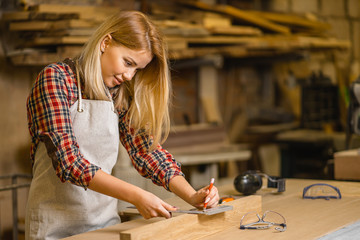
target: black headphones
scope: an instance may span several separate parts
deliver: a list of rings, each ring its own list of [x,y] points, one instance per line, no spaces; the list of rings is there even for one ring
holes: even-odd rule
[[[237,176],[234,180],[234,186],[237,191],[244,194],[245,195],[249,195],[253,194],[262,187],[262,177],[266,177],[268,180],[267,187],[270,188],[277,188],[277,192],[284,192],[285,190],[285,179],[279,177],[269,176],[265,174],[258,171],[251,170],[243,173]]]

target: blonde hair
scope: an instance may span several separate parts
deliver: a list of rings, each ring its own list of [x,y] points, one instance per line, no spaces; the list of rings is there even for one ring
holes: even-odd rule
[[[131,127],[137,132],[143,130],[153,138],[153,142],[150,149],[154,149],[167,138],[170,128],[169,106],[170,100],[171,85],[167,59],[167,49],[161,33],[145,14],[137,11],[122,11],[107,19],[95,32],[84,47],[83,51],[79,58],[80,70],[82,76],[85,80],[85,92],[91,99],[104,100],[109,100],[101,73],[100,55],[101,55],[100,47],[101,43],[105,36],[110,35],[114,43],[121,45],[133,50],[145,50],[150,52],[153,56],[151,62],[143,69],[138,71],[131,81],[127,81],[121,84],[115,93],[114,100],[115,107],[119,110],[127,110],[127,119]]]

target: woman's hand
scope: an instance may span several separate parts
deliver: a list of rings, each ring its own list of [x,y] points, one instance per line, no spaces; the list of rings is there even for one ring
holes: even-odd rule
[[[133,185],[104,172],[105,171],[99,170],[92,179],[90,183],[89,188],[100,193],[131,203],[136,206],[141,215],[146,219],[153,217],[161,217],[170,218],[171,216],[170,211],[175,211],[176,208],[168,204],[153,194]]]
[[[207,208],[212,208],[217,206],[219,201],[219,197],[218,190],[214,185],[211,190],[211,191],[208,190],[209,186],[206,186],[197,191],[191,198],[191,204],[196,207],[198,208],[202,208],[204,207],[204,203],[207,202]]]
[[[171,218],[172,214],[168,211],[175,211],[177,208],[170,205],[151,193],[146,191],[142,191],[135,199],[133,203],[136,207],[140,213],[145,219],[149,219],[153,217],[160,217]]]
[[[192,186],[188,183],[184,177],[180,176],[176,176],[171,179],[170,184],[170,188],[172,192],[173,192],[187,202],[195,207],[199,208],[203,208],[206,200],[209,199],[207,204],[207,208],[212,208],[217,206],[218,205],[219,197],[218,189],[214,186],[212,188],[210,192],[209,189],[209,185],[204,187],[201,189],[197,191],[194,190]]]

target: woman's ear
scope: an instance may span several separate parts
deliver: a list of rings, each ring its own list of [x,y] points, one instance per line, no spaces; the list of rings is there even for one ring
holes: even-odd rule
[[[100,50],[103,54],[105,52],[106,48],[110,45],[111,41],[112,38],[110,34],[107,34],[102,41],[100,45]]]

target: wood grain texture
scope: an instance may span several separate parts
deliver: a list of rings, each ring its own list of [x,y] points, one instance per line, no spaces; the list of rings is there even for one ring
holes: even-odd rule
[[[278,240],[287,239],[315,239],[340,229],[359,220],[360,216],[360,182],[351,182],[326,180],[294,179],[286,179],[286,191],[280,194],[276,194],[269,189],[264,188],[259,190],[253,197],[261,198],[262,208],[259,209],[259,213],[269,210],[273,210],[283,214],[287,222],[287,230],[281,234],[272,228],[265,230],[240,230],[239,227],[240,220],[244,213],[240,211],[235,214],[232,219],[233,223],[221,231],[213,233],[207,230],[213,228],[217,228],[218,221],[203,221],[205,225],[201,228],[202,221],[198,221],[197,216],[182,215],[166,220],[162,218],[154,218],[149,220],[139,219],[87,233],[81,234],[66,239],[69,240],[116,239],[119,239],[122,233],[127,233],[134,229],[141,229],[149,225],[152,227],[145,229],[149,232],[155,231],[159,235],[146,236],[142,239],[187,239],[203,239],[210,240],[255,239],[253,240],[266,239]],[[339,188],[342,194],[343,198],[339,200],[322,200],[302,199],[302,191],[304,187],[319,182],[331,184]],[[231,179],[224,181],[218,187],[220,196],[230,195],[240,199],[233,201],[236,202],[242,199],[249,199],[248,197],[244,197],[235,190]],[[175,206],[190,207],[192,206],[182,206],[184,202],[178,198],[174,198],[166,202]],[[195,217],[196,225],[187,222],[181,218]],[[250,207],[254,208],[260,202],[252,199]],[[249,202],[242,206],[243,211],[248,207]],[[179,224],[184,224],[191,230],[185,231],[185,227]],[[160,230],[156,229],[158,225],[164,227]],[[173,222],[173,220],[179,218],[179,222]],[[225,204],[230,205],[231,201]],[[264,181],[263,185],[267,185]]]
[[[351,182],[328,180],[296,179],[286,179],[286,192],[279,194],[273,193],[272,190],[265,188],[257,191],[256,195],[262,196],[262,211],[271,210],[279,212],[286,218],[287,224],[287,230],[281,234],[272,228],[267,230],[255,231],[247,230],[241,230],[237,227],[230,228],[225,231],[203,238],[207,240],[230,239],[245,239],[250,240],[269,239],[276,240],[299,239],[306,240],[315,239],[340,229],[353,223],[360,219],[360,182]],[[311,199],[302,199],[303,188],[314,183],[327,183],[339,188],[343,198],[330,200],[319,199],[315,200]],[[220,195],[231,195],[237,197],[242,196],[235,189],[232,183],[223,185],[220,189]],[[264,181],[263,186],[267,184]]]
[[[234,209],[233,210],[209,216],[205,215],[197,215],[185,214],[162,221],[131,229],[120,233],[120,240],[157,239],[159,240],[164,239],[174,239],[183,240],[199,239],[225,230],[239,225],[241,217],[247,212],[252,211],[261,211],[261,196],[247,196],[225,204],[228,205],[232,205]]]

